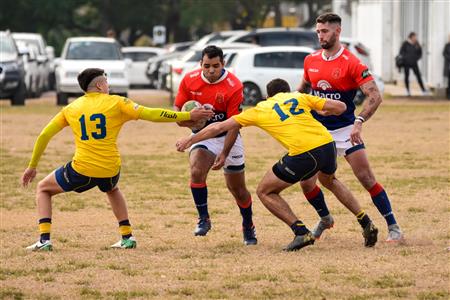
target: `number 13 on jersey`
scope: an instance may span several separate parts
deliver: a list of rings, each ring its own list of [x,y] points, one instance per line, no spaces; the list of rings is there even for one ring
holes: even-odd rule
[[[95,123],[97,130],[98,131],[94,131],[90,132],[90,135],[95,139],[103,139],[105,138],[107,133],[106,130],[106,119],[105,115],[98,113],[100,114],[94,114],[89,117],[89,120]],[[80,124],[81,128],[81,140],[89,140],[89,137],[87,133],[86,124],[86,116],[83,114],[79,119]]]

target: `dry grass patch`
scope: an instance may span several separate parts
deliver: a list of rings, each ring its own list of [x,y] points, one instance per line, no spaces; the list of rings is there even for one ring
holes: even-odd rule
[[[266,170],[285,152],[278,144],[256,128],[243,129],[242,133],[246,149],[247,185],[254,198],[254,208],[259,244],[254,247],[243,247],[239,210],[227,190],[221,172],[211,172],[208,181],[213,229],[206,237],[194,237],[192,231],[196,222],[196,214],[189,188],[187,154],[177,153],[174,148],[176,138],[188,134],[186,130],[170,124],[131,122],[124,126],[119,142],[123,162],[120,185],[128,201],[131,220],[139,248],[131,251],[113,251],[107,247],[118,240],[117,224],[105,197],[96,189],[82,194],[70,193],[55,197],[52,236],[55,250],[51,253],[27,253],[23,248],[37,239],[34,188],[25,189],[19,188],[19,178],[28,161],[37,134],[57,111],[53,100],[43,100],[18,108],[0,104],[1,120],[0,168],[1,172],[0,206],[1,210],[0,299],[102,299],[185,299],[449,299],[449,243],[450,239],[449,172],[449,102],[422,102],[391,99],[386,101],[372,120],[364,124],[363,134],[375,175],[390,195],[395,214],[407,237],[406,243],[390,245],[383,242],[387,234],[386,224],[372,203],[368,194],[357,182],[343,159],[339,160],[338,177],[350,187],[380,229],[379,242],[375,248],[365,249],[357,221],[329,192],[324,191],[330,209],[336,220],[335,227],[313,246],[296,253],[285,253],[281,250],[292,238],[291,230],[266,210],[255,195],[256,185]],[[66,129],[50,142],[39,166],[38,181],[55,168],[71,159],[73,149],[71,132]],[[310,228],[316,223],[317,216],[297,186],[282,193],[294,210]],[[136,95],[141,102],[151,106],[169,106],[155,96]]]

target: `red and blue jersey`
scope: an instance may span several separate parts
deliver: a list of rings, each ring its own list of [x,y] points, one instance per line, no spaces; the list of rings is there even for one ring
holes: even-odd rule
[[[342,101],[347,105],[346,111],[342,114],[338,116],[322,116],[312,111],[314,117],[324,125],[329,130],[335,130],[353,124],[355,120],[354,112],[355,110],[354,98],[360,86],[373,79],[367,66],[360,62],[360,60],[348,50],[342,47],[337,54],[331,57],[327,58],[323,55],[323,50],[319,50],[307,56],[304,62],[304,80],[311,84],[312,94],[323,98]]]

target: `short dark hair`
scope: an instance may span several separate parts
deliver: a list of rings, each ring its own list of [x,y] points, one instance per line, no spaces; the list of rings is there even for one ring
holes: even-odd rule
[[[102,69],[98,68],[87,68],[80,73],[77,78],[79,84],[82,90],[86,92],[89,85],[93,79],[99,76],[103,76],[106,72]]]
[[[316,23],[333,23],[341,25],[341,19],[339,15],[332,13],[326,13],[319,15],[316,19]]]
[[[270,81],[266,86],[268,97],[271,97],[281,92],[290,92],[291,89],[290,88],[289,84],[285,80],[278,78]]]
[[[214,45],[210,45],[210,46],[205,47],[202,52],[202,56],[201,58],[203,61],[203,58],[206,54],[208,58],[211,59],[215,57],[219,57],[222,62],[224,57],[222,49]]]
[[[411,37],[416,36],[416,33],[414,32],[410,32],[408,36],[408,38],[413,38]]]

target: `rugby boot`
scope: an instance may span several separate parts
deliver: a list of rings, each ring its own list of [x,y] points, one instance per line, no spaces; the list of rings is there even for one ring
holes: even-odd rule
[[[388,230],[389,230],[388,236],[386,240],[386,242],[392,243],[396,243],[402,241],[404,238],[403,234],[398,224],[393,224],[388,226]]]
[[[199,220],[194,231],[194,235],[197,236],[204,236],[208,233],[212,226],[209,218],[199,218]]]
[[[247,228],[245,227],[243,227],[243,237],[244,245],[255,245],[257,244],[257,240],[255,227],[253,224],[252,226]]]
[[[327,216],[321,218],[312,231],[312,235],[313,235],[315,239],[320,239],[321,236],[324,231],[333,227],[334,225],[334,220],[332,216],[331,215],[327,215]]]
[[[311,232],[309,232],[303,235],[296,235],[293,240],[287,247],[282,250],[286,251],[296,251],[306,246],[314,244],[315,240]]]
[[[27,247],[26,246],[26,250],[35,251],[52,251],[53,249],[52,244],[50,240],[44,240],[42,243],[40,240],[35,243]]]
[[[365,244],[365,247],[374,247],[377,241],[378,230],[371,220],[364,229],[362,233],[365,241],[364,246]]]
[[[120,240],[116,243],[110,246],[111,248],[120,249],[132,249],[136,248],[137,244],[135,237],[131,236],[130,238],[126,239],[122,239]]]

